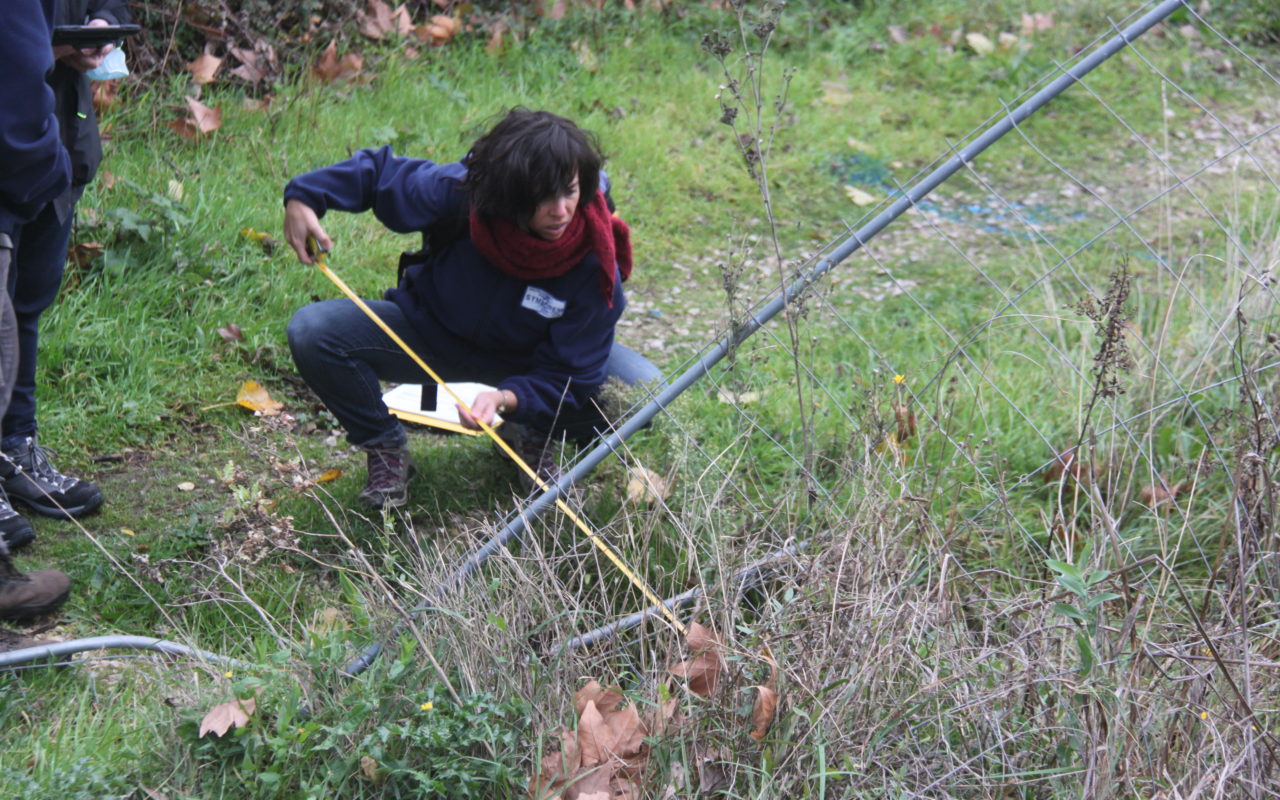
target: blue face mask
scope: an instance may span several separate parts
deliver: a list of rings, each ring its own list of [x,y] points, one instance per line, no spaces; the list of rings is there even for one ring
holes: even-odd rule
[[[86,73],[86,76],[92,80],[108,80],[126,77],[129,73],[123,49],[118,46],[106,55],[100,66]]]

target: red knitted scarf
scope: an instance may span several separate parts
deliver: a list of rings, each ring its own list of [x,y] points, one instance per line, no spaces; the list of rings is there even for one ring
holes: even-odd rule
[[[554,241],[547,241],[525,231],[512,221],[499,218],[482,218],[473,211],[470,216],[470,238],[480,254],[508,275],[523,280],[545,279],[562,275],[581,262],[590,251],[595,253],[601,265],[600,289],[610,308],[617,279],[628,280],[632,267],[632,254],[628,227],[624,221],[610,213],[602,194],[598,192],[590,203],[580,205],[563,234]]]

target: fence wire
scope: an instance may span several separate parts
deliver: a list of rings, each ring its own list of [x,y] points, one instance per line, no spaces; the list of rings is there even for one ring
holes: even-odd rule
[[[1280,78],[1220,32],[1206,6],[1185,7],[1189,22],[1127,39],[1119,52],[1066,90],[1071,102],[1023,119],[978,159],[959,142],[914,177],[899,176],[891,154],[854,153],[831,178],[885,199],[826,245],[778,265],[761,239],[719,259],[728,292],[719,342],[736,343],[687,397],[662,409],[653,434],[668,442],[661,478],[671,494],[603,526],[654,580],[701,603],[700,615],[742,648],[742,685],[759,679],[759,646],[776,656],[806,721],[788,735],[840,755],[847,796],[895,787],[903,797],[994,796],[995,787],[1030,786],[1017,796],[1274,796],[1280,579],[1273,495],[1279,430],[1276,268],[1280,253]],[[623,672],[664,656],[662,624],[600,644],[619,630],[606,615],[584,613],[551,625],[560,640],[591,641],[596,649],[568,657],[584,672],[617,657]],[[779,551],[791,557],[772,589],[743,593],[727,576]],[[1243,88],[1239,106],[1209,99],[1203,76],[1227,73]],[[894,203],[906,201],[908,211],[849,252],[847,242]],[[1081,62],[1063,63],[992,116],[997,121]],[[925,196],[910,189],[954,157],[964,166]],[[648,481],[653,466],[622,443],[615,449],[633,478]],[[1177,35],[1189,42],[1178,75],[1155,50]],[[735,333],[784,297],[788,309],[748,339]],[[813,789],[813,776],[786,779],[781,772],[751,785]],[[684,375],[717,353],[710,344],[667,374]],[[1151,3],[1115,25],[1112,36],[1164,4]],[[600,606],[621,587],[605,578],[596,586]],[[1084,141],[1061,135],[1063,121],[1094,133]],[[708,431],[708,407],[722,422]]]

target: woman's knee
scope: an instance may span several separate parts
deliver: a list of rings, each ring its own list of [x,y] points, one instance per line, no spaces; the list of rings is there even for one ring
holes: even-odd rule
[[[606,368],[607,377],[616,379],[629,386],[658,382],[663,376],[662,371],[642,354],[630,348],[614,342]]]
[[[290,349],[296,362],[306,361],[318,354],[324,347],[325,336],[334,330],[325,307],[329,301],[323,301],[304,306],[296,312],[288,324],[286,334]]]

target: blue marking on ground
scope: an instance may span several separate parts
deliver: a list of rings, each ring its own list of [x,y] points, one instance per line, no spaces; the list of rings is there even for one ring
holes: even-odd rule
[[[944,205],[926,198],[917,203],[916,207],[923,211],[937,214],[945,219],[991,233],[1013,236],[1030,240],[1042,235],[1045,227],[1066,221],[1085,219],[1084,212],[1069,212],[1039,203],[1029,204],[1016,201],[1007,204],[994,195],[988,195],[983,203],[970,203],[956,206]],[[886,163],[865,153],[856,153],[831,158],[828,165],[830,170],[842,183],[881,191],[891,198],[899,197],[902,193],[892,179],[892,172]],[[1040,230],[1040,234],[1027,230],[1028,224]]]

